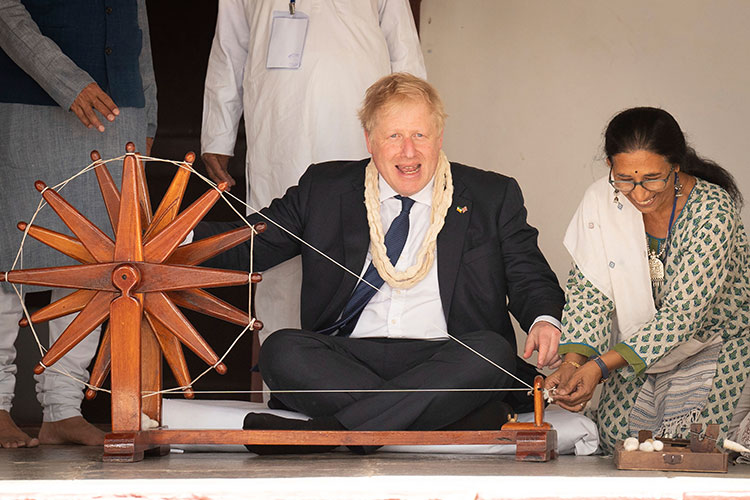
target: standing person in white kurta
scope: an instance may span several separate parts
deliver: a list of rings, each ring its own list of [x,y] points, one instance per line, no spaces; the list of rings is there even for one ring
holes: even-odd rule
[[[309,164],[329,160],[362,158],[368,155],[357,115],[365,90],[379,78],[392,72],[409,72],[424,79],[426,73],[415,25],[408,0],[297,0],[295,17],[308,17],[301,60],[298,68],[267,68],[267,62],[274,12],[289,14],[288,0],[220,0],[216,30],[206,76],[201,141],[203,158],[211,178],[216,182],[227,181],[231,187],[235,182],[227,172],[228,160],[233,154],[240,117],[244,114],[247,141],[246,174],[247,203],[256,210],[264,207],[296,183]],[[301,273],[300,259],[296,258],[266,273],[257,298],[258,316],[263,319],[265,332],[300,327],[299,308]]]

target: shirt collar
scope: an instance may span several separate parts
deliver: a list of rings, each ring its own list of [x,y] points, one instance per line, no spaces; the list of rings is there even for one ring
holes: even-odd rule
[[[434,176],[423,189],[408,197],[419,203],[432,207],[432,197],[434,182]],[[390,198],[394,197],[398,194],[379,174],[379,185],[380,203]]]

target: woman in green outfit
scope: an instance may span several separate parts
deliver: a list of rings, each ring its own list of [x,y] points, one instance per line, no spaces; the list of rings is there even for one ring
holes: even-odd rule
[[[728,436],[734,410],[750,371],[750,249],[740,217],[742,197],[731,175],[715,163],[699,158],[687,144],[679,125],[667,111],[654,108],[634,108],[621,112],[610,122],[605,133],[605,151],[610,173],[589,187],[566,233],[565,245],[575,261],[566,286],[567,303],[563,313],[560,352],[565,361],[545,382],[559,406],[574,411],[583,411],[599,383],[603,385],[598,405],[587,412],[597,421],[603,450],[612,452],[615,442],[646,428],[659,436],[689,438],[690,423],[719,423],[722,439]]]

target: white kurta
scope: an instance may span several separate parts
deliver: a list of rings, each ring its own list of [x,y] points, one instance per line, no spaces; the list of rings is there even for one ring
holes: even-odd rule
[[[391,72],[404,71],[425,77],[424,63],[408,0],[297,0],[297,11],[306,13],[310,19],[300,69],[266,69],[266,60],[273,11],[288,11],[288,0],[220,0],[218,20],[206,77],[201,141],[202,151],[227,155],[233,154],[240,117],[244,110],[247,141],[246,172],[248,203],[255,208],[261,208],[293,186],[309,164],[328,160],[365,158],[367,151],[357,113],[367,88],[379,78]]]
[[[253,209],[260,209],[295,185],[309,164],[330,160],[363,158],[368,155],[362,129],[357,114],[367,88],[379,78],[392,72],[405,71],[424,78],[426,73],[416,29],[407,0],[296,0],[296,10],[310,16],[300,69],[266,69],[266,59],[274,11],[288,11],[289,0],[220,0],[216,31],[206,77],[201,140],[203,153],[233,154],[240,117],[244,112],[247,142],[246,172],[247,202]],[[295,259],[266,273],[258,293],[257,310],[265,325],[264,333],[299,325],[299,294],[301,275],[299,260]]]

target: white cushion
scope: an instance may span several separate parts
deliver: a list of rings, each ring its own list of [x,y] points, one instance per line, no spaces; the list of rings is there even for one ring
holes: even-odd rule
[[[288,418],[307,419],[303,414],[286,411],[269,409],[264,404],[229,400],[219,401],[207,400],[163,399],[163,424],[170,429],[242,429],[243,422],[247,413],[251,412],[272,414]],[[555,405],[550,405],[545,412],[545,421],[549,423],[556,429],[558,436],[558,454],[590,455],[598,449],[598,435],[595,423],[585,416],[562,409]],[[490,454],[515,454],[515,445],[409,445],[407,446],[384,446],[381,451],[417,453]],[[245,447],[240,445],[180,445],[174,447],[190,451],[246,451]],[[519,422],[533,422],[533,413],[519,414]]]

